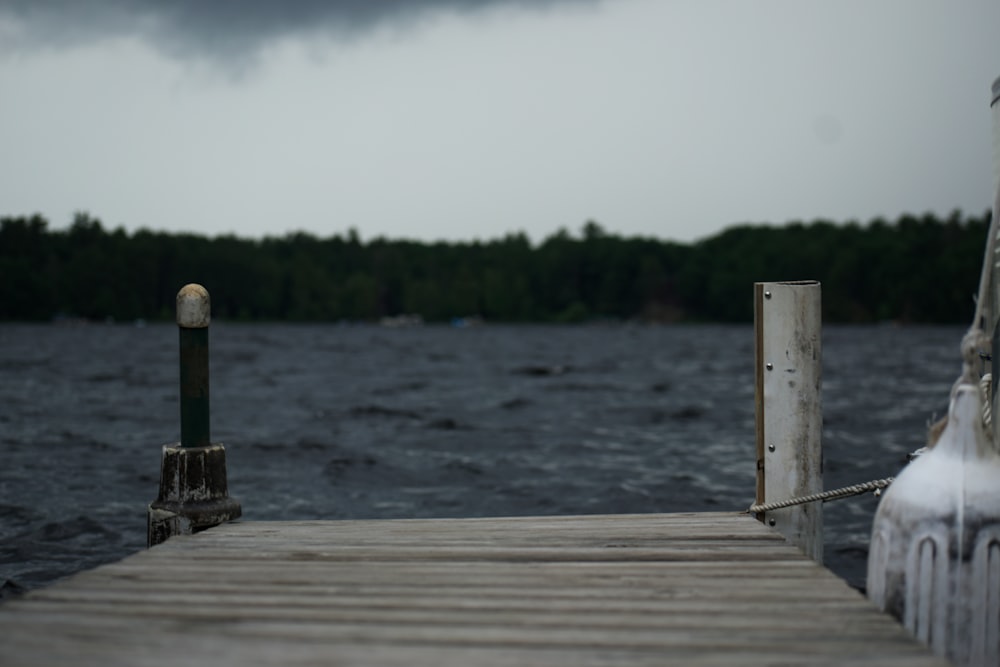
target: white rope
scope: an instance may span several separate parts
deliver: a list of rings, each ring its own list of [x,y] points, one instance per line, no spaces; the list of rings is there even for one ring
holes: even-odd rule
[[[992,404],[991,388],[992,378],[991,373],[986,373],[980,380],[979,385],[984,398],[982,410],[982,419],[985,426],[991,426],[991,402]]]
[[[960,349],[963,362],[961,374],[952,387],[951,393],[952,399],[961,384],[979,385],[983,399],[983,424],[991,433],[991,374],[978,375],[984,354],[1000,353],[992,350],[992,340],[986,330],[991,323],[986,321],[988,314],[986,308],[992,280],[992,269],[998,261],[997,235],[1000,229],[1000,187],[996,191],[995,197],[981,271],[974,318],[971,326],[961,341]],[[929,435],[929,446],[933,446],[947,422],[946,416],[931,428]],[[995,321],[998,313],[993,313],[992,317]]]
[[[890,477],[871,481],[809,495],[769,503],[752,505],[748,508],[747,513],[760,513],[797,505],[820,501],[824,502],[858,495],[872,491],[880,491],[888,487],[893,481],[894,477]]]
[[[1000,229],[1000,186],[996,192],[982,265],[974,317],[970,328],[962,340],[961,349],[963,360],[963,372],[956,383],[955,387],[962,383],[975,384],[979,381],[977,368],[981,358],[981,351],[991,347],[991,337],[986,331],[990,323],[985,321],[987,314],[986,305],[988,301],[991,281],[991,271],[997,259],[996,252],[997,233]],[[995,319],[997,314],[991,315]]]
[[[988,323],[984,321],[986,313],[984,305],[987,301],[990,287],[991,270],[996,260],[996,238],[1000,224],[997,219],[1000,215],[1000,186],[996,191],[986,246],[984,252],[984,258],[980,276],[979,289],[976,301],[976,310],[971,329],[977,329],[985,330]]]

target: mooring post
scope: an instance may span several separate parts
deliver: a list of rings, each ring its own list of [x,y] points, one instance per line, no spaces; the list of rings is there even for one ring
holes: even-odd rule
[[[821,434],[822,422],[821,391],[821,285],[817,281],[755,283],[755,387],[757,478],[756,505],[819,493],[823,490]],[[808,503],[758,514],[759,519],[774,527],[815,561],[823,563],[822,507],[821,503]]]
[[[181,441],[162,447],[161,472],[158,498],[148,507],[147,544],[152,547],[174,535],[194,533],[241,516],[241,504],[228,496],[225,450],[221,443],[210,443],[209,420],[209,372],[208,331],[210,320],[210,296],[202,285],[188,284],[178,292],[176,313],[179,330]]]
[[[190,284],[181,289],[177,296],[176,315],[179,332],[181,439],[181,447],[204,447],[209,445],[210,420],[209,415],[209,369],[208,336],[210,317],[210,298],[206,290],[200,285]]]

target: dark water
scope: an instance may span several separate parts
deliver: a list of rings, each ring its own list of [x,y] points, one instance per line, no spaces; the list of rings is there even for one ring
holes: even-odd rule
[[[230,493],[242,502],[245,519],[359,518],[742,510],[754,500],[753,332],[750,326],[429,327],[402,329],[354,326],[234,325],[219,322],[212,327],[212,438],[227,445]],[[179,439],[176,327],[0,325],[0,598],[145,548],[146,506],[157,492],[161,445]],[[946,412],[949,388],[960,372],[961,327],[827,327],[823,333],[826,488],[831,488],[896,474],[906,454],[922,444],[927,421]],[[825,505],[826,564],[854,585],[863,585],[870,521],[878,500],[867,495]]]

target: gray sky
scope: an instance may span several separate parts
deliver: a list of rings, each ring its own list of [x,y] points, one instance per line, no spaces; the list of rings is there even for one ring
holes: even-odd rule
[[[537,241],[563,226],[573,231],[592,218],[614,233],[684,240],[700,239],[734,223],[826,219],[837,221],[960,209],[978,215],[992,204],[990,85],[1000,73],[1000,4],[994,0],[688,0],[396,0],[392,1],[0,0],[0,215],[44,214],[56,228],[66,226],[76,210],[88,211],[107,225],[258,237],[305,229],[323,237],[355,227],[363,238],[488,239],[521,229]]]

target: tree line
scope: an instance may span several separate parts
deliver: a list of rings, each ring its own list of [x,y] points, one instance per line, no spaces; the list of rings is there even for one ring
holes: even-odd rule
[[[892,222],[877,218],[865,224],[818,221],[780,225],[738,225],[702,240],[688,244],[643,237],[619,237],[590,220],[575,234],[563,229],[534,246],[523,232],[488,241],[428,243],[380,238],[363,243],[354,230],[324,238],[302,232],[260,239],[149,231],[110,230],[86,213],[77,213],[67,229],[54,230],[42,216],[0,217],[0,320],[49,320],[62,317],[120,321],[172,319],[176,291],[187,282],[198,282],[210,289],[214,317],[246,321],[370,321],[411,312],[430,322],[474,315],[494,322],[576,322],[610,320],[751,322],[753,282],[814,279],[822,281],[824,321],[862,323],[888,320],[921,323],[963,323],[971,321],[990,215],[965,216],[957,210],[947,217],[904,215]]]

